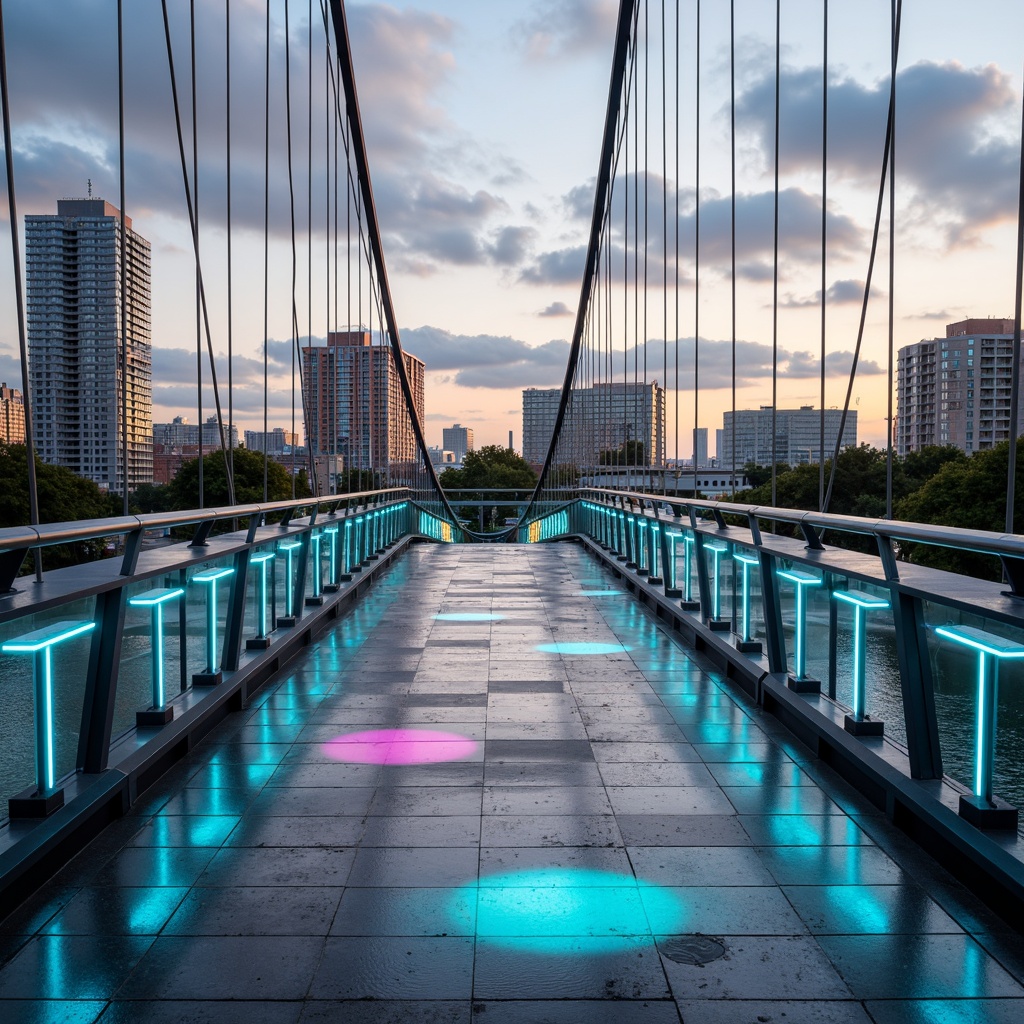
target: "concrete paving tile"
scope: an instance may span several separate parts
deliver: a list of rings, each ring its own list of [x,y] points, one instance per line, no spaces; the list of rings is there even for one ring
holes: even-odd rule
[[[0,999],[57,1000],[103,1000],[111,998],[146,953],[154,941],[153,937],[127,936],[40,935],[33,938],[0,970]]]
[[[700,758],[690,744],[683,742],[631,742],[597,741],[591,740],[595,759],[602,763],[611,763],[628,762],[643,763],[664,762],[668,763],[685,762],[700,762]]]
[[[491,876],[551,869],[583,869],[582,879],[590,877],[586,872],[608,873],[631,876],[632,870],[629,859],[623,847],[513,847],[481,848],[479,860],[480,886],[486,886]]]
[[[607,792],[615,813],[647,815],[652,814],[680,815],[689,814],[723,814],[730,815],[734,813],[731,805],[718,788],[702,788],[698,785],[686,786],[642,786],[608,787]]]
[[[476,890],[463,887],[453,888],[376,887],[372,888],[349,888],[345,892],[331,928],[332,936],[474,936],[476,924]]]
[[[871,1024],[876,1018],[868,1014],[861,1003],[851,1000],[816,1000],[800,1002],[777,1000],[749,1000],[731,999],[713,1000],[688,999],[679,1001],[679,1009],[686,1024],[763,1024],[767,1021],[783,1021],[787,1024]]]
[[[457,1000],[470,998],[473,984],[473,940],[469,938],[379,937],[334,937],[327,940],[323,956],[309,990],[312,999],[386,999]]]
[[[341,886],[345,884],[355,858],[355,850],[333,847],[320,848],[314,847],[299,848],[283,847],[230,848],[219,850],[196,881],[196,886],[230,888],[237,885],[256,886]]]
[[[296,1000],[305,996],[324,945],[324,938],[284,936],[254,937],[165,936],[157,939],[117,994],[120,999],[232,1000],[237,999],[276,1000]]]
[[[870,837],[862,830],[854,819],[841,815],[805,815],[764,814],[760,815],[739,815],[739,821],[757,846],[841,846],[872,845]]]
[[[963,933],[961,927],[928,896],[924,890],[913,885],[838,885],[820,886],[798,885],[783,888],[786,896],[814,934],[890,934]]]
[[[412,1000],[385,1000],[376,999],[363,1001],[322,1000],[306,1001],[299,1024],[392,1024],[471,1024],[472,1007],[468,1000],[460,1001],[433,1000],[429,1002],[420,1002]]]
[[[882,1001],[868,1001],[864,1004],[876,1024],[1018,1024],[1024,1017],[1024,999],[949,999],[917,1000],[895,999]]]
[[[770,886],[689,886],[673,888],[660,885],[653,889],[641,888],[640,892],[653,933],[663,935],[671,932],[710,935],[802,935],[809,931],[780,889]],[[676,896],[675,905],[664,899],[666,892]]]
[[[298,1001],[259,1002],[216,1000],[199,1001],[195,1000],[119,1000],[111,1003],[101,1018],[102,1024],[136,1024],[140,1021],[150,1024],[252,1024],[256,1020],[262,1024],[296,1024],[302,1011],[302,1003]]]
[[[477,941],[473,992],[474,1000],[513,999],[522,994],[523,978],[530,978],[530,994],[541,999],[603,999],[626,1000],[663,999],[669,994],[653,941],[648,938],[626,936],[618,939],[578,937],[572,938],[535,938],[522,943],[497,939],[481,939]]]
[[[289,787],[281,785],[267,788],[252,802],[247,812],[247,817],[268,816],[360,816],[367,813],[374,794],[374,789],[367,787]]]
[[[474,1002],[474,1024],[578,1024],[583,1020],[590,1024],[680,1024],[679,1011],[672,1000],[640,1000],[616,999],[607,1001],[574,999],[570,1001],[553,1000],[510,1001],[491,1000]]]
[[[487,785],[510,785],[559,787],[566,786],[601,786],[603,782],[597,765],[593,763],[555,763],[504,761],[487,761],[484,771],[484,780]]]
[[[705,765],[693,762],[606,762],[600,764],[602,778],[608,787],[705,787],[720,792],[719,787]],[[728,813],[736,813],[730,802]]]
[[[766,866],[780,885],[879,885],[906,884],[910,881],[899,866],[884,853],[873,846],[818,846],[809,845],[769,848],[759,847],[758,852]]]
[[[244,818],[228,839],[226,845],[236,847],[330,847],[349,846],[357,843],[363,832],[364,818],[356,816],[274,816],[262,815]]]
[[[78,1000],[0,999],[0,1018],[7,1024],[93,1024],[103,1012],[107,1004],[102,1000]]]
[[[188,888],[146,887],[141,888],[85,888],[79,891],[73,899],[41,929],[41,934],[110,936],[123,935],[158,935],[188,892]]]
[[[487,815],[482,820],[480,844],[487,847],[510,846],[540,847],[547,846],[623,846],[616,820],[610,815]]]
[[[719,938],[726,950],[725,956],[699,966],[677,963],[663,955],[661,959],[675,999],[680,1002],[696,999],[734,1000],[849,1000],[853,994],[813,938],[802,936],[767,937],[726,935]]]
[[[358,850],[347,883],[351,887],[445,887],[462,885],[476,879],[480,852],[474,848],[458,848],[451,850],[428,848],[372,848]]]
[[[327,936],[343,891],[341,887],[314,886],[248,887],[236,885],[231,888],[194,888],[181,903],[163,931],[164,935],[191,936],[207,935],[216,936]]]
[[[631,814],[617,814],[616,819],[627,846],[656,846],[660,847],[677,846],[737,846],[750,845],[749,838],[734,817],[722,814],[653,815]]]
[[[668,886],[775,886],[775,881],[754,849],[747,847],[638,847],[628,846],[629,857],[638,878]]]
[[[567,787],[555,789],[548,787],[489,786],[483,789],[483,813],[505,815],[575,815],[612,814],[612,807],[605,789],[601,787]]]
[[[385,847],[400,845],[407,847],[443,847],[449,849],[463,847],[478,847],[480,842],[481,818],[477,815],[407,816],[396,815],[367,817],[360,841],[360,848]]]
[[[1024,998],[1024,988],[1018,983],[970,937],[965,935],[889,935],[819,936],[818,941],[858,999],[992,998],[997,997]]]

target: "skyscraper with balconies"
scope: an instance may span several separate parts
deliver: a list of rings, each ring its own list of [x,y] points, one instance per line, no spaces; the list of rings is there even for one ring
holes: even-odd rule
[[[113,492],[122,493],[126,483],[129,491],[153,478],[150,243],[132,229],[132,219],[125,217],[125,250],[121,252],[120,211],[103,199],[59,199],[57,215],[30,215],[25,218],[26,295],[30,387],[37,454],[46,462],[63,466]],[[126,331],[122,337],[121,299],[122,275],[125,288]]]
[[[945,338],[928,339],[900,348],[897,355],[897,409],[895,439],[896,449],[901,456],[929,445],[953,445],[968,453],[988,449],[1010,437],[1014,321],[1010,319],[974,319],[948,324]]]

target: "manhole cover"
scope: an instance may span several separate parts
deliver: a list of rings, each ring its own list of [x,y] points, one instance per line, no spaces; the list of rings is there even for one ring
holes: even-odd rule
[[[684,935],[673,937],[659,944],[660,952],[669,959],[677,963],[698,966],[703,965],[725,956],[726,948],[722,942],[716,939],[699,935]]]

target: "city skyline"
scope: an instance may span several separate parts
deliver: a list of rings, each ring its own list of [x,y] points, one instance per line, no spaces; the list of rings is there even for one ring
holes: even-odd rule
[[[443,424],[474,422],[479,442],[503,444],[518,420],[520,389],[559,385],[571,332],[606,90],[616,4],[605,0],[561,0],[500,11],[459,0],[355,5],[348,7],[371,165],[404,346],[426,362],[426,438],[436,444]],[[931,3],[926,20],[908,10],[903,23],[897,132],[896,347],[937,335],[945,323],[967,316],[1006,315],[1012,305],[1012,198],[1019,138],[1020,70],[1012,43],[1024,30],[1021,6],[994,0],[962,31],[954,3]],[[66,31],[55,30],[37,4],[8,12],[15,163],[22,214],[45,212],[59,196],[80,193],[92,177],[98,195],[116,195],[116,80],[81,83],[81,42],[110,47],[110,29],[84,0],[66,4]],[[161,420],[195,407],[194,330],[186,296],[194,273],[166,101],[166,68],[141,56],[162,46],[153,10],[126,11],[128,104],[127,209],[154,244],[155,407]],[[834,138],[830,182],[828,406],[841,405],[860,307],[881,130],[877,115],[887,87],[889,4],[831,4],[831,92],[836,117],[852,118],[843,138]],[[784,5],[782,188],[793,256],[780,279],[780,405],[817,404],[817,258],[802,238],[820,191],[814,158],[821,4],[795,0]],[[738,344],[743,368],[736,409],[764,405],[770,372],[763,224],[771,173],[765,93],[773,83],[771,11],[741,0],[737,7],[745,69],[737,94],[739,136],[738,203],[742,223]],[[729,406],[727,370],[731,349],[727,319],[728,142],[721,125],[727,109],[727,18],[709,7],[702,32],[704,115],[701,356],[709,427]],[[209,153],[200,168],[204,263],[211,297],[224,291],[224,172],[212,155],[223,148],[223,83],[215,56],[222,44],[222,5],[200,2],[200,139]],[[253,52],[234,49],[235,178],[259,187],[263,167],[253,98],[261,95],[261,12],[245,6],[232,15]],[[885,295],[877,275],[854,400],[865,441],[884,443]],[[233,412],[239,429],[262,425],[262,359],[258,318],[253,303],[236,306]],[[293,428],[286,370],[292,345],[287,294],[278,288],[270,299],[271,420]],[[247,207],[235,213],[235,282],[263,279],[255,239],[260,216]],[[272,165],[271,259],[287,263],[283,165],[278,153]],[[668,396],[668,455],[686,456],[693,447],[685,379],[677,432],[674,393]],[[679,175],[685,271],[692,257],[692,154],[683,153]],[[9,314],[0,333],[0,378],[17,383],[16,336]],[[213,342],[224,374],[226,309],[212,302]],[[682,324],[692,323],[693,288],[688,276],[682,290]],[[179,11],[172,25],[176,46],[187,48],[187,20]],[[305,13],[295,4],[292,31],[297,50],[304,39]],[[692,33],[693,4],[682,3],[683,34]],[[659,318],[648,339],[660,351],[663,333]],[[314,321],[311,336],[322,343],[328,333]],[[298,320],[303,343],[308,319],[303,305]],[[301,181],[296,203],[306,212]]]

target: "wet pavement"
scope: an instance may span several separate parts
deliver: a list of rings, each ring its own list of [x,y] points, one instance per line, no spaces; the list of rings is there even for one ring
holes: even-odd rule
[[[1024,943],[801,746],[641,609],[612,575],[574,545],[555,546],[417,546],[398,562],[352,613],[178,765],[136,806],[0,927],[0,1018],[5,1024],[144,1021],[561,1024],[808,1022],[1018,1022],[1024,1019]]]

